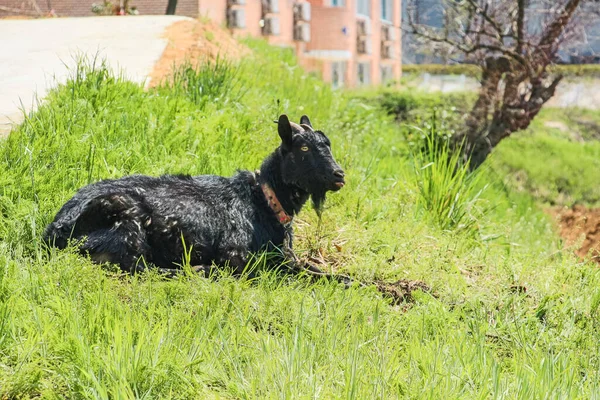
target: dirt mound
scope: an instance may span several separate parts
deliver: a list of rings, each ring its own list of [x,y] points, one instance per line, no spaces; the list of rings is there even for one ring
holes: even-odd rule
[[[203,22],[196,20],[185,20],[176,22],[167,28],[165,33],[168,43],[160,59],[155,65],[150,77],[150,86],[155,86],[171,73],[174,65],[178,65],[187,60],[193,64],[201,61],[218,59],[216,57],[232,60],[237,60],[250,53],[249,49],[234,39],[229,32],[211,21]]]
[[[428,285],[421,281],[413,281],[405,279],[401,279],[392,283],[380,281],[375,282],[377,289],[386,296],[390,297],[395,305],[405,302],[409,303],[413,301],[412,293],[417,290],[420,290],[424,292],[431,292],[431,289]]]
[[[583,258],[589,255],[595,261],[600,263],[600,208],[590,209],[580,205],[576,205],[571,208],[555,208],[550,210],[551,215],[555,216],[560,228],[560,235],[565,241],[567,246],[577,245],[584,239],[576,253],[579,257]]]

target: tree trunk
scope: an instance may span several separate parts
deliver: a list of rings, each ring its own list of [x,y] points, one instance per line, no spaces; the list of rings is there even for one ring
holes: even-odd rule
[[[503,57],[489,57],[485,63],[480,83],[481,85],[478,97],[466,120],[464,133],[457,135],[453,138],[453,145],[455,149],[461,148],[464,157],[464,161],[470,163],[472,170],[478,167],[485,159],[491,150],[487,142],[486,137],[488,134],[490,114],[495,111],[500,97],[500,90],[499,86],[502,80],[502,76],[510,69],[510,65],[509,60]]]
[[[474,170],[480,166],[495,147],[504,139],[513,133],[527,128],[546,102],[553,96],[563,76],[558,76],[550,82],[545,81],[541,78],[530,79],[528,90],[523,90],[524,93],[519,93],[518,86],[523,80],[517,76],[517,71],[507,74],[505,82],[504,102],[494,112],[491,122],[483,128],[479,127],[476,134],[467,135],[466,156],[469,157],[469,169]]]
[[[166,15],[175,15],[177,3],[177,0],[168,0],[168,3],[166,11]]]
[[[568,22],[579,5],[581,0],[569,0],[559,16],[551,23],[538,44],[537,50],[528,66],[519,64],[514,60],[509,60],[507,69],[498,68],[499,63],[490,58],[486,59],[485,70],[490,69],[487,75],[495,78],[488,82],[482,79],[482,88],[477,101],[467,121],[465,147],[465,156],[470,157],[469,165],[471,170],[478,168],[500,141],[509,136],[514,132],[527,128],[546,102],[553,96],[563,76],[558,76],[548,83],[546,69],[552,61],[560,42],[559,38],[563,33]],[[496,70],[501,70],[500,76],[505,73],[504,84],[504,91],[501,104],[499,103],[493,113],[492,121],[488,124],[490,100],[486,106],[481,97],[493,95],[491,91],[494,84],[499,92]],[[519,1],[519,22],[523,17],[524,2]],[[519,40],[518,49],[521,50],[521,42],[523,26],[519,26]]]
[[[547,11],[554,19],[543,25],[539,36],[530,32],[528,19],[530,0],[491,1],[485,0],[448,1],[448,11],[444,12],[445,19],[442,27],[427,27],[415,21],[411,13],[407,13],[412,33],[434,45],[452,51],[462,52],[465,58],[476,62],[482,69],[481,85],[478,97],[466,119],[464,128],[452,138],[451,145],[454,151],[460,151],[464,162],[473,170],[479,167],[498,144],[513,133],[527,128],[546,102],[554,95],[557,86],[561,80],[561,76],[550,79],[547,69],[555,60],[560,44],[565,40],[571,21],[581,5],[591,0],[564,0],[552,2],[557,4],[548,9],[533,7],[533,11]],[[405,0],[414,6],[419,0]]]

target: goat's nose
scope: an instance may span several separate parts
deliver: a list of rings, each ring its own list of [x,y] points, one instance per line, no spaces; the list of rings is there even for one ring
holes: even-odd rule
[[[333,173],[334,176],[340,178],[344,178],[345,175],[343,170],[339,169],[337,171],[336,169]]]

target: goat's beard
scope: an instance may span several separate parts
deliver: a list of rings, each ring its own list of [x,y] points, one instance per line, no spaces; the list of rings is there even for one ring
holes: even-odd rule
[[[313,206],[319,218],[320,218],[322,213],[324,202],[325,204],[326,196],[326,191],[313,191],[311,194],[311,198]]]

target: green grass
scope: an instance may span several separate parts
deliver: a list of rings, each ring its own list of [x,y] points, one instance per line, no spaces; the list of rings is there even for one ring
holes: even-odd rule
[[[461,151],[452,151],[448,137],[440,136],[437,127],[437,122],[435,115],[427,132],[416,127],[412,128],[425,135],[422,146],[414,152],[415,166],[414,172],[416,185],[419,195],[417,203],[438,225],[442,230],[472,231],[477,221],[477,214],[485,211],[478,209],[478,202],[483,192],[486,188],[478,189],[478,184],[481,177],[480,171],[470,174],[468,165],[462,162]]]
[[[490,399],[495,398],[598,398],[600,391],[599,269],[593,264],[578,262],[555,237],[550,223],[529,194],[512,191],[490,169],[485,171],[488,186],[479,199],[488,211],[478,214],[470,232],[438,225],[419,205],[419,186],[406,137],[391,117],[367,100],[331,90],[319,80],[304,74],[288,51],[252,42],[255,53],[239,66],[220,64],[182,71],[171,84],[147,91],[108,72],[102,64],[80,66],[66,85],[59,86],[0,147],[0,398],[343,398],[347,399],[398,398]],[[284,111],[297,121],[303,113],[331,137],[334,155],[347,172],[347,186],[329,197],[321,223],[309,207],[301,215],[296,227],[299,254],[320,252],[336,269],[363,279],[421,279],[433,287],[435,296],[417,291],[414,303],[393,306],[372,288],[343,289],[332,283],[280,278],[266,271],[254,282],[225,276],[210,281],[192,275],[166,281],[153,274],[125,278],[103,269],[71,251],[44,253],[38,237],[59,208],[82,184],[133,173],[233,174],[237,168],[254,169],[279,143],[273,119]]]
[[[600,140],[600,112],[568,109],[543,109],[527,131],[514,133],[509,140],[502,141],[491,158],[490,163],[495,172],[515,191],[527,192],[544,204],[570,206],[576,202],[594,206],[600,205]]]
[[[543,108],[527,130],[513,133],[509,139],[503,141],[494,150],[486,163],[486,168],[491,175],[486,180],[502,182],[514,193],[518,192],[525,193],[544,205],[570,206],[577,202],[594,206],[600,205],[600,113],[594,110]],[[423,132],[431,129],[432,115],[436,120],[436,132],[438,136],[450,136],[459,131],[476,97],[476,93],[462,92],[443,94],[404,90],[370,90],[352,91],[351,96],[383,110],[396,119],[402,136],[410,146],[420,146],[423,140]]]

